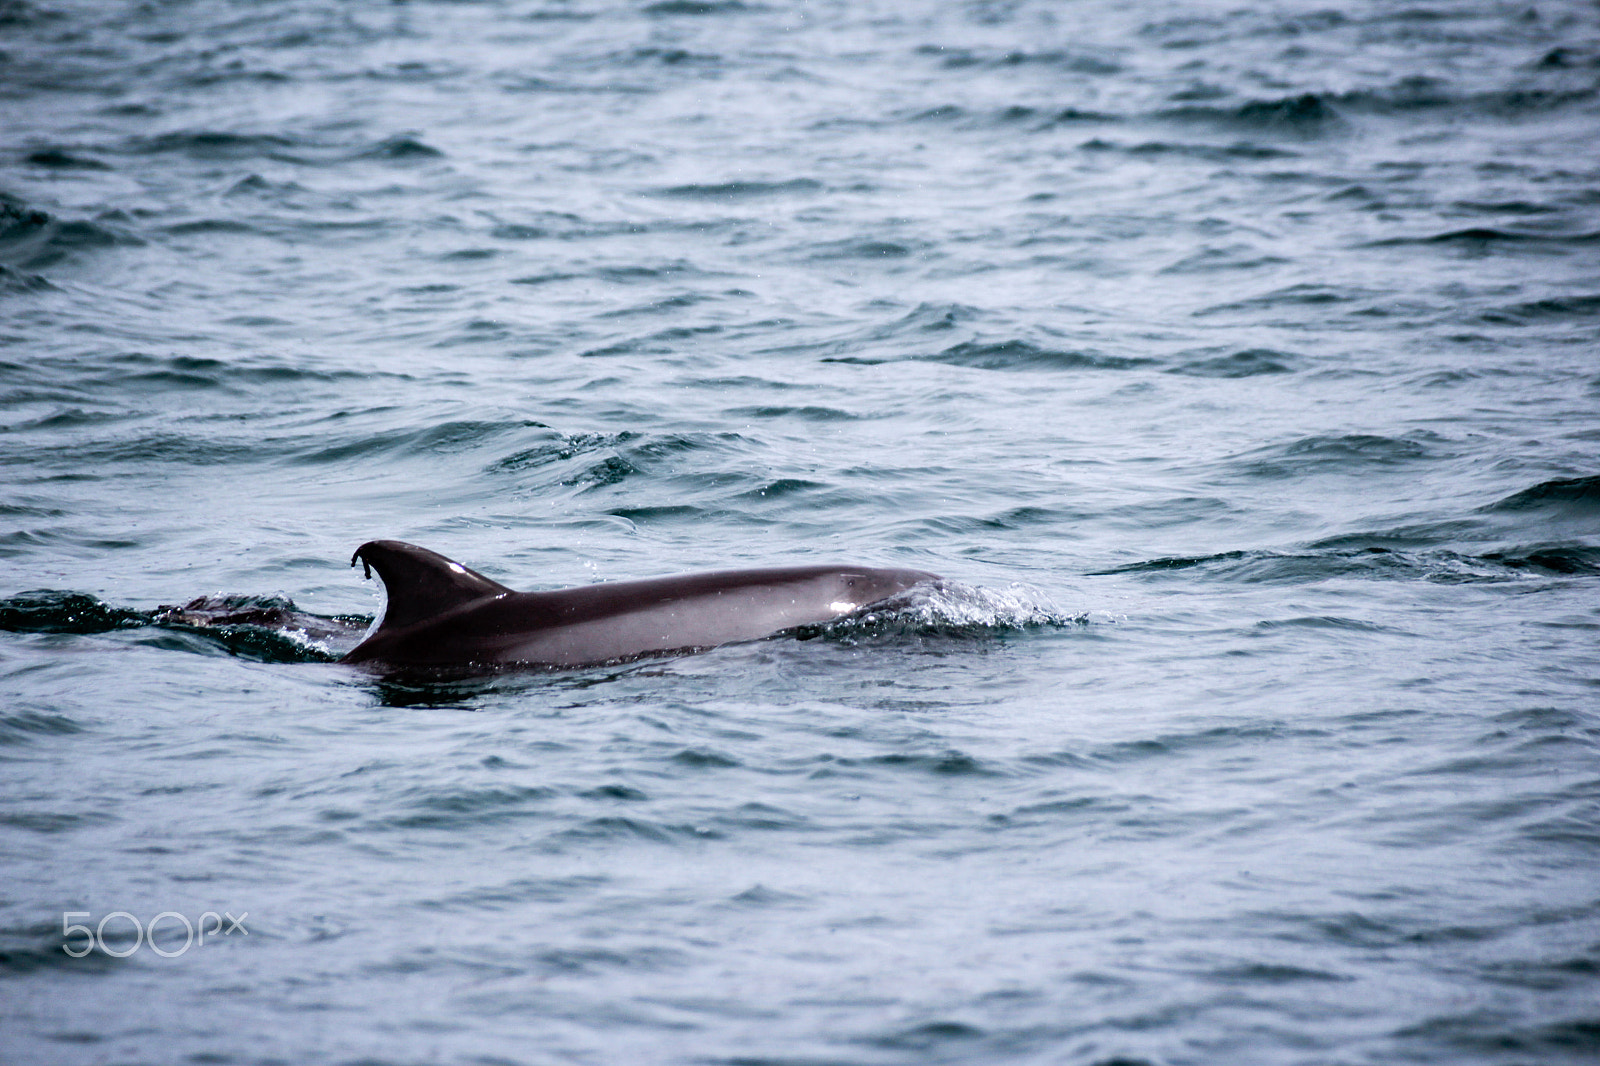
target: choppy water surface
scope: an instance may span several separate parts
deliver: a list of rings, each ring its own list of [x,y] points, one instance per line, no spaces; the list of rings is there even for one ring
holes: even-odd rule
[[[11,0],[0,6],[0,1008],[7,1054],[32,1063],[1591,1063],[1600,1034],[1600,11],[1578,1],[847,3],[535,0],[471,3]],[[605,668],[446,680],[383,678],[328,661],[379,600],[344,562],[369,537],[415,540],[521,589],[786,561],[854,561],[944,574],[942,600],[793,637]],[[228,625],[164,610],[206,595]]]

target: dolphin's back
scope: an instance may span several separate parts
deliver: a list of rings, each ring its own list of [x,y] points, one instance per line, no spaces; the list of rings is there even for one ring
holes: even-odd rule
[[[706,648],[764,637],[796,626],[825,622],[936,577],[922,571],[832,566],[810,566],[704,573],[539,592],[514,592],[435,553],[396,541],[364,544],[353,557],[380,573],[392,603],[406,605],[397,622],[389,609],[374,630],[344,661],[426,666],[517,663],[572,666]]]

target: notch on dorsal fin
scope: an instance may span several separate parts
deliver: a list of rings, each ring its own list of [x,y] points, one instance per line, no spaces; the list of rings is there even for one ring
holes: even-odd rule
[[[351,565],[362,563],[368,578],[375,569],[386,588],[387,604],[380,623],[383,628],[405,626],[483,598],[507,593],[511,590],[435,552],[407,543],[390,540],[379,540],[362,544],[353,555]]]

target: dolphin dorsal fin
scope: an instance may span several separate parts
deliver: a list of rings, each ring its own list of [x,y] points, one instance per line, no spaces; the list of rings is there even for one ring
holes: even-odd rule
[[[352,556],[351,565],[362,563],[368,578],[375,569],[386,588],[387,604],[379,625],[384,628],[405,626],[484,598],[507,593],[511,590],[435,552],[400,541],[378,540],[362,544]]]

